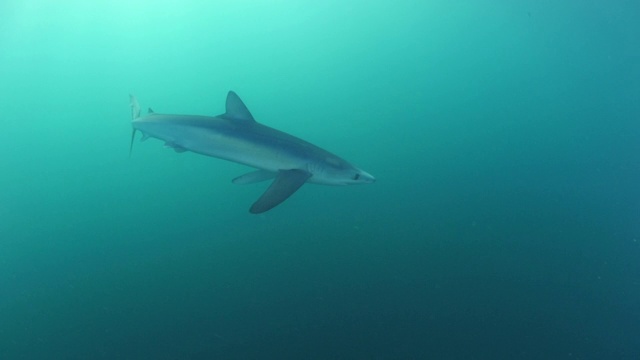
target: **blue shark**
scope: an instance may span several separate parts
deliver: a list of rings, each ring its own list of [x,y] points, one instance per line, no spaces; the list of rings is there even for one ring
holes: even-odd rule
[[[256,122],[250,111],[235,92],[229,91],[226,100],[226,113],[216,116],[183,115],[154,113],[150,108],[147,115],[141,116],[140,106],[135,96],[131,95],[132,123],[131,151],[137,130],[142,133],[142,139],[155,138],[164,141],[166,146],[178,152],[188,151],[234,162],[257,169],[232,180],[234,184],[250,184],[273,179],[272,183],[262,195],[250,208],[250,213],[256,214],[265,212],[282,203],[306,183],[329,185],[347,185],[372,183],[376,181],[372,175],[330,152],[297,137]]]

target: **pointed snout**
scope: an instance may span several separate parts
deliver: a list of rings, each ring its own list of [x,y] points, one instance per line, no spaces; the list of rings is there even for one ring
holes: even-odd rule
[[[374,176],[365,171],[361,170],[360,171],[360,179],[362,183],[374,183],[376,180]]]

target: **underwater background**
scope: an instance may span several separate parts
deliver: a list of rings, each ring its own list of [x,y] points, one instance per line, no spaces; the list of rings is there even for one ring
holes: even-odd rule
[[[82,1],[11,0],[0,2],[0,359],[640,359],[640,186],[640,3],[631,0],[397,1]],[[129,94],[135,94],[143,105],[163,113],[214,115],[222,113],[228,90],[236,90],[258,121],[327,148],[376,176],[376,184],[339,187],[306,185],[278,208],[257,216],[247,212],[269,183],[239,186],[229,180],[250,170],[244,166],[191,153],[176,154],[156,139],[136,144],[129,159],[130,121]]]

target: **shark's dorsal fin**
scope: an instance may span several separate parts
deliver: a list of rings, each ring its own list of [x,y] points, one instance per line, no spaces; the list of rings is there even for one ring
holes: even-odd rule
[[[153,112],[152,108],[148,108],[148,114],[154,114],[154,110]]]
[[[226,112],[223,116],[228,119],[237,121],[246,122],[256,122],[246,106],[235,92],[229,91],[226,101]]]

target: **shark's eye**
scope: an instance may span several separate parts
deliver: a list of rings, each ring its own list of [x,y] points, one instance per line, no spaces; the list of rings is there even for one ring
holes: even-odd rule
[[[359,180],[360,176],[360,174],[356,173],[353,178],[355,180]]]

